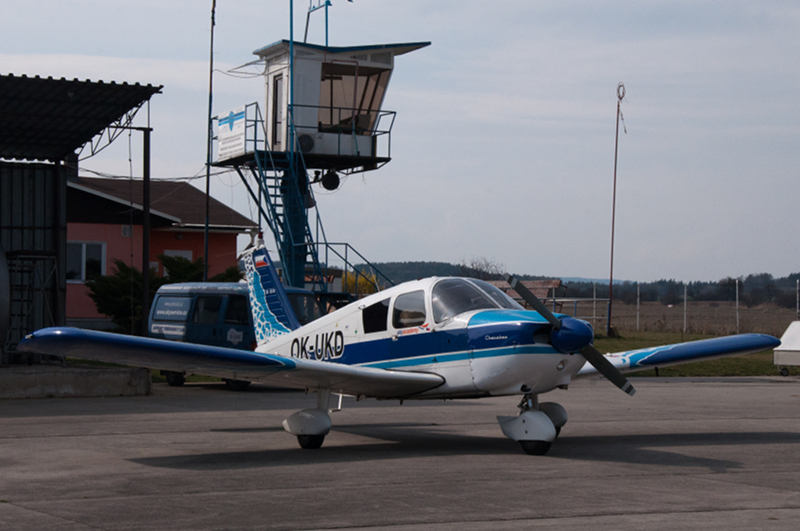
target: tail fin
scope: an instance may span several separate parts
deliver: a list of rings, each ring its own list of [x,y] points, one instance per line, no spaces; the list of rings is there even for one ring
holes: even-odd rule
[[[251,306],[256,337],[258,346],[300,327],[282,284],[264,246],[260,240],[255,248],[244,254],[243,259],[245,267],[247,281],[249,285]]]

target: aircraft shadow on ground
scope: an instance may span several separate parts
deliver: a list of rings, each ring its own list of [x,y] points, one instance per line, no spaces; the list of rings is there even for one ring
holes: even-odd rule
[[[800,444],[800,433],[782,432],[715,432],[711,433],[625,435],[617,436],[560,437],[547,455],[557,458],[645,465],[693,467],[703,467],[715,472],[725,472],[731,469],[745,468],[742,462],[686,455],[673,449],[683,447],[724,446],[736,445],[741,446],[783,444]]]
[[[743,468],[744,464],[737,461],[692,456],[676,452],[674,448],[685,447],[785,444],[800,444],[800,433],[772,432],[747,432],[569,437],[566,433],[554,443],[548,455],[544,457],[525,456],[517,443],[503,437],[465,435],[449,432],[435,424],[389,423],[374,425],[337,425],[320,450],[304,450],[295,445],[292,435],[277,433],[282,431],[279,427],[214,430],[223,432],[240,433],[264,432],[287,438],[287,447],[275,449],[164,456],[131,459],[136,463],[148,466],[202,471],[324,464],[442,456],[499,455],[519,454],[522,459],[568,459],[625,464],[707,468],[714,473]],[[336,444],[336,432],[371,438],[375,443],[362,443],[340,446]]]

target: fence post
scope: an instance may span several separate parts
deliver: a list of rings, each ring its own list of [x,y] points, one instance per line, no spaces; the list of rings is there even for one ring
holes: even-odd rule
[[[687,292],[687,285],[688,284],[684,283],[684,319],[683,334],[687,333],[687,299],[688,301]]]
[[[736,333],[739,334],[740,332],[739,305],[739,282],[737,277],[736,282]]]

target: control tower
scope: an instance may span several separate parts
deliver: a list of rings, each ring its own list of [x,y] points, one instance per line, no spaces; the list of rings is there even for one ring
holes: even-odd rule
[[[331,276],[326,268],[334,258],[351,268],[350,259],[363,263],[366,259],[348,245],[327,243],[313,193],[314,184],[331,191],[338,188],[341,175],[370,171],[380,168],[391,160],[391,132],[396,113],[382,108],[397,56],[428,46],[429,42],[337,47],[315,45],[282,40],[254,51],[263,67],[266,93],[263,110],[256,102],[217,116],[217,166],[232,167],[239,173],[259,211],[259,226],[264,220],[272,232],[280,255],[284,282],[293,287],[305,287],[322,292],[328,292]],[[257,190],[250,187],[245,174],[251,174],[258,184]]]

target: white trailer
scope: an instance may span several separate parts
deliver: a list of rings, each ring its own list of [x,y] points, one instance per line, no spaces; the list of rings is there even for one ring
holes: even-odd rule
[[[784,376],[789,376],[789,366],[800,366],[800,321],[794,321],[789,326],[781,338],[781,345],[774,349],[774,364],[780,367],[780,373]]]

